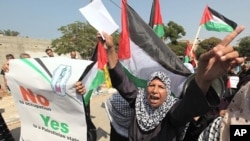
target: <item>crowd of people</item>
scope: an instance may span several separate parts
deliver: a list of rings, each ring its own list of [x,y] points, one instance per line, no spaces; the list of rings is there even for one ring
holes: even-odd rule
[[[239,54],[227,45],[231,42],[232,38],[226,38],[218,45],[208,52],[202,55],[199,61],[198,67],[195,73],[194,80],[190,81],[187,89],[183,92],[184,97],[181,99],[177,99],[171,95],[170,86],[171,81],[167,75],[163,72],[157,71],[149,76],[147,88],[137,88],[127,77],[123,71],[117,57],[114,46],[112,37],[103,32],[103,34],[106,40],[105,43],[108,56],[110,70],[109,71],[112,83],[119,93],[129,104],[129,105],[133,110],[133,115],[130,121],[127,140],[183,140],[185,136],[186,125],[193,119],[209,112],[210,108],[218,106],[220,104],[220,100],[216,92],[210,86],[214,79],[222,76],[226,73],[225,70],[229,70],[237,65],[242,63],[243,59],[238,57]],[[238,28],[236,31],[228,36],[235,36],[243,30],[243,28]],[[118,140],[121,138],[117,138],[114,140]]]
[[[208,139],[208,135],[212,134],[215,129],[211,131],[211,124],[220,121],[217,119],[223,117],[228,114],[227,109],[234,97],[235,91],[233,95],[227,96],[227,94],[216,93],[215,91],[211,86],[214,79],[222,77],[237,66],[241,65],[245,61],[239,55],[229,44],[244,28],[240,27],[231,33],[219,44],[208,52],[203,54],[199,60],[198,68],[196,70],[194,80],[190,81],[187,90],[183,92],[185,96],[181,99],[177,99],[170,94],[170,85],[171,81],[165,73],[156,71],[148,78],[148,86],[145,88],[136,88],[124,73],[118,60],[113,44],[112,37],[103,32],[103,35],[106,41],[104,43],[107,51],[109,63],[109,71],[113,86],[118,90],[118,94],[114,94],[111,99],[107,99],[107,108],[112,119],[111,123],[110,140],[187,140],[203,140]],[[216,133],[215,140],[220,140],[220,135]],[[217,132],[220,128],[217,126]],[[120,103],[116,105],[117,101]]]
[[[105,104],[110,120],[110,141],[140,141],[144,140],[149,141],[190,141],[197,140],[202,141],[212,137],[209,135],[213,134],[213,139],[218,141],[227,138],[229,121],[225,122],[220,122],[225,121],[224,117],[233,117],[232,111],[227,111],[228,107],[234,108],[231,101],[240,99],[238,93],[247,83],[250,79],[249,68],[244,62],[244,58],[239,56],[239,54],[230,44],[234,38],[244,30],[244,26],[240,26],[227,35],[220,43],[210,50],[201,55],[198,62],[198,66],[195,71],[191,69],[193,77],[186,85],[186,87],[182,92],[183,97],[178,98],[171,94],[171,80],[168,75],[164,72],[157,70],[148,76],[147,85],[145,88],[138,88],[129,79],[123,70],[119,61],[112,36],[104,32],[98,34],[97,38],[102,42],[107,53],[109,73],[113,87],[119,92],[114,94],[107,100]],[[90,117],[90,105],[85,105],[85,109],[87,125],[87,135],[88,141],[96,141],[96,129]],[[217,92],[212,84],[216,80],[224,77],[225,86],[228,90],[223,93]],[[78,94],[84,95],[86,91],[84,84],[80,81],[76,81],[75,88]],[[237,75],[239,78],[236,87],[227,87],[230,76]],[[242,65],[246,68],[236,74],[232,71],[238,66]],[[45,52],[50,57],[54,57],[53,49],[46,49]],[[0,139],[7,141],[5,137],[6,133],[2,131],[0,134]],[[22,53],[19,58],[30,58],[30,54]],[[2,68],[3,72],[8,72],[8,62]],[[72,59],[76,59],[76,52],[72,51],[70,55]],[[7,134],[11,138],[11,134],[8,130]],[[0,121],[5,125],[4,119]],[[184,64],[188,67],[190,64]],[[105,40],[101,37],[103,36]],[[5,126],[7,130],[9,129]],[[215,130],[216,134],[214,135]]]

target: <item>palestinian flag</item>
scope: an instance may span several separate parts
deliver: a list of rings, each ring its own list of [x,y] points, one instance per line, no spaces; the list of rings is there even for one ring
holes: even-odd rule
[[[171,90],[178,98],[182,89],[183,84],[189,74],[191,74],[189,70],[185,67],[183,63],[170,48],[166,46],[162,40],[157,36],[149,25],[145,23],[137,13],[128,5],[126,0],[122,0],[122,29],[120,38],[120,42],[118,50],[118,55],[119,59],[123,66],[126,73],[129,77],[135,84],[138,87],[146,87],[146,83],[150,74],[156,71],[163,71],[167,73],[172,81],[171,86]]]
[[[190,63],[188,62],[192,59],[190,59],[190,55],[192,48],[192,44],[191,44],[188,42],[187,42],[185,50],[185,52],[184,57],[185,55],[184,59],[184,63]]]
[[[85,105],[89,105],[89,101],[94,90],[96,89],[102,84],[106,85],[109,89],[111,86],[111,82],[108,71],[107,66],[108,59],[107,58],[106,52],[104,48],[102,43],[99,40],[91,60],[93,61],[93,63],[89,65],[85,71],[82,75],[80,79],[83,83],[87,89],[87,91],[85,95],[84,94],[84,99]],[[92,79],[87,79],[89,78],[94,78]]]
[[[192,49],[193,44],[189,42],[187,42],[185,50],[184,59],[184,63],[190,63],[194,66],[192,67],[196,67],[197,63],[196,65],[196,57],[193,47]]]
[[[159,0],[153,0],[153,2],[151,12],[149,25],[151,26],[157,35],[161,38],[163,37],[165,33],[164,30],[162,18],[160,8]]]
[[[201,25],[205,28],[210,31],[225,32],[230,32],[234,30],[237,26],[237,24],[233,21],[225,17],[221,14],[207,6],[206,7],[204,11],[203,16],[201,20],[200,25]]]
[[[105,83],[104,83],[107,87],[108,88],[112,87],[112,86],[108,70],[107,65],[108,62],[107,55],[102,42],[100,41],[98,41],[96,48],[91,59],[91,60],[96,62],[97,60],[98,69],[104,72]]]

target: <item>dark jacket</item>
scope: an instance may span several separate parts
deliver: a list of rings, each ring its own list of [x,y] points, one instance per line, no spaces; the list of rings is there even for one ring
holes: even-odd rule
[[[15,141],[11,133],[6,124],[4,119],[1,114],[0,112],[0,141]]]
[[[204,96],[194,80],[190,82],[190,83],[186,91],[182,100],[180,100],[173,105],[166,116],[158,126],[154,129],[146,132],[141,130],[137,123],[136,117],[133,118],[129,129],[129,137],[130,141],[173,141],[177,140],[178,132],[181,129],[190,121],[196,116],[205,114],[209,110],[210,104],[208,103],[213,103],[214,100],[219,101],[219,99],[217,95],[213,89],[210,89],[208,95]],[[138,91],[136,87],[128,78],[123,71],[120,63],[118,63],[114,69],[109,69],[111,80],[113,85],[125,99],[129,102],[131,107],[135,109],[135,102]]]

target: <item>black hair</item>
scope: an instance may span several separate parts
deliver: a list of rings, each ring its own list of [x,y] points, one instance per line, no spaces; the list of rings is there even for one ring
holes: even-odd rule
[[[47,48],[45,51],[45,52],[49,51],[53,51],[52,50],[51,48]]]
[[[7,58],[11,58],[14,59],[14,55],[12,54],[7,54],[6,56],[6,60]]]

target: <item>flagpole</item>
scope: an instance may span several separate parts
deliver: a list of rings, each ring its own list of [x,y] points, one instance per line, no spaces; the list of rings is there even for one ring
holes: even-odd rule
[[[198,30],[195,37],[194,41],[192,45],[191,51],[189,52],[193,52],[192,51],[196,46],[196,44],[198,40],[197,41],[199,33],[201,29],[201,24],[198,28]]]
[[[192,47],[189,53],[190,56],[193,51],[194,50],[195,52],[197,48],[196,47],[197,42],[198,40],[198,36],[201,29],[201,25],[199,25],[196,35],[194,41],[192,45]],[[198,63],[196,59],[194,59],[195,65],[196,63],[196,69],[198,67]]]

